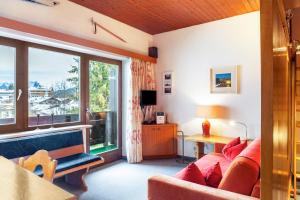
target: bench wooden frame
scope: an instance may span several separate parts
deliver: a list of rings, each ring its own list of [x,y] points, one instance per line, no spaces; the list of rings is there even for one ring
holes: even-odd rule
[[[69,169],[59,172],[55,173],[54,178],[54,179],[57,178],[65,176],[65,180],[68,184],[80,187],[83,190],[87,192],[88,188],[85,182],[84,178],[89,171],[90,168],[101,164],[105,162],[103,158],[100,160],[96,161],[86,164],[82,165]],[[57,159],[81,153],[86,153],[85,150],[83,143],[82,145],[78,145],[61,149],[50,151],[49,154],[53,159]]]
[[[78,186],[85,191],[89,190],[85,182],[84,178],[89,171],[90,168],[101,164],[104,163],[104,159],[102,157],[101,160],[95,161],[94,162],[82,165],[69,169],[59,172],[55,173],[54,178],[58,178],[64,176],[65,176],[65,180],[68,184]],[[84,145],[77,145],[75,146],[61,149],[52,151],[49,153],[52,158],[57,159],[77,154],[82,153],[86,153],[85,150]]]

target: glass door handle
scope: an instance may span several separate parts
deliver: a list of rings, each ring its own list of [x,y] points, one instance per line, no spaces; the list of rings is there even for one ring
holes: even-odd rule
[[[86,108],[86,113],[88,113],[89,115],[93,115],[92,114],[89,108]]]
[[[20,89],[18,89],[18,95],[17,100],[18,102],[22,94],[22,90]]]
[[[89,108],[86,108],[86,112],[90,118],[91,117],[94,118],[94,117]]]

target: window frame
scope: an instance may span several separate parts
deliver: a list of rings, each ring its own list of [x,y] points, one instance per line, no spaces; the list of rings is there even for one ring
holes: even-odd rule
[[[15,123],[11,124],[6,124],[0,125],[0,132],[11,132],[15,131],[15,132],[24,130],[25,125],[24,122],[24,109],[23,105],[25,100],[26,87],[24,84],[25,80],[23,75],[25,74],[26,68],[26,57],[24,53],[24,42],[11,39],[2,37],[0,37],[0,45],[12,47],[16,49],[16,52],[15,59],[16,57],[15,64],[15,106],[16,110],[15,115]],[[23,94],[21,96],[19,101],[16,100],[17,96],[17,93],[19,89],[21,89]]]
[[[80,72],[79,76],[80,82],[79,94],[80,100],[80,108],[83,108],[84,104],[83,103],[85,97],[83,96],[82,91],[82,86],[83,88],[82,81],[82,75],[83,77],[82,71],[84,67],[83,62],[84,64],[83,59],[85,55],[81,53],[69,50],[53,47],[37,44],[28,42],[24,42],[26,43],[26,50],[27,66],[26,70],[27,72],[25,76],[26,76],[27,80],[26,87],[27,85],[26,92],[27,96],[26,97],[27,101],[26,116],[26,129],[24,130],[33,130],[37,128],[37,126],[29,126],[28,121],[29,123],[29,115],[28,88],[29,68],[29,59],[28,61],[29,55],[29,48],[33,48],[38,49],[55,52],[60,53],[77,56],[80,57]],[[82,109],[80,109],[79,116],[80,120],[75,122],[56,123],[52,125],[54,126],[52,127],[59,127],[72,126],[84,124],[85,120],[85,111]],[[39,125],[38,127],[42,129],[46,129],[51,127],[51,124],[46,124],[44,125]]]

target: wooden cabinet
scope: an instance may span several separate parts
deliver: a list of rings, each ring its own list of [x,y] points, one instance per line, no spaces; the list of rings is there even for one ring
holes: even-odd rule
[[[142,128],[142,144],[143,158],[146,159],[157,158],[161,158],[176,157],[177,155],[177,125],[175,124],[157,124],[153,125],[143,125]]]

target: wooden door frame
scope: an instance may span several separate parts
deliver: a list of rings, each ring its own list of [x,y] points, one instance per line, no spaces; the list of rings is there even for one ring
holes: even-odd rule
[[[290,135],[291,127],[291,117],[288,115],[291,114],[291,100],[290,96],[286,102],[281,102],[283,104],[282,109],[283,115],[287,113],[288,118],[283,124],[282,120],[276,120],[277,124],[274,123],[274,113],[278,115],[278,97],[275,95],[282,95],[282,94],[286,88],[289,93],[286,95],[291,95],[290,86],[290,75],[287,79],[288,86],[281,82],[282,88],[278,87],[274,88],[274,81],[280,76],[285,74],[279,74],[278,70],[276,71],[274,62],[276,54],[280,51],[286,55],[286,59],[284,63],[279,66],[287,67],[287,76],[291,72],[291,68],[289,65],[290,53],[288,48],[289,39],[283,4],[282,0],[266,0],[260,1],[261,31],[261,75],[262,79],[261,84],[261,199],[268,200],[277,199],[282,197],[287,198],[289,194],[288,183],[290,176],[291,147],[281,148],[282,146],[291,141]],[[281,129],[281,136],[277,129],[279,125]],[[282,132],[287,126],[287,133]],[[285,110],[286,103],[288,104],[287,110]],[[279,164],[281,168],[278,170]]]

